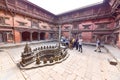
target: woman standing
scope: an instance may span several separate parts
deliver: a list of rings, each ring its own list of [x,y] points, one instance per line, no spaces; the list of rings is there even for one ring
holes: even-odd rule
[[[80,52],[81,50],[81,54],[83,50],[82,49],[82,41],[83,41],[81,37],[80,37],[78,41],[78,48]]]

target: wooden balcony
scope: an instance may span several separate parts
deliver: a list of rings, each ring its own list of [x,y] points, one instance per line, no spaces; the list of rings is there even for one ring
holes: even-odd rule
[[[5,9],[12,12],[20,14],[27,16],[33,17],[37,19],[38,19],[49,22],[53,23],[53,20],[55,16],[49,15],[51,13],[43,12],[43,14],[37,14],[39,13],[35,11],[37,10],[34,10],[35,7],[32,8],[34,9],[30,12],[27,8],[27,6],[24,8],[19,6],[15,4],[10,4],[12,3],[7,2],[7,8],[5,2],[1,2],[0,5],[0,9],[6,10]],[[48,15],[45,15],[46,14]]]
[[[102,14],[103,13],[99,14],[94,14],[86,16],[81,16],[77,18],[74,18],[68,17],[69,18],[58,20],[61,21],[61,23],[65,23],[69,22],[80,21],[93,19],[102,18],[110,17],[111,15],[111,13],[109,12],[104,13]]]

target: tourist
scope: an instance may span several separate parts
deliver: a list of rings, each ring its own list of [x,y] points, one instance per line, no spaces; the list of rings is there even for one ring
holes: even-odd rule
[[[76,47],[75,46],[75,38],[72,38],[72,48]]]
[[[82,41],[83,41],[81,37],[80,37],[78,41],[78,48],[80,52],[81,50],[81,54],[83,50],[82,49]]]
[[[67,37],[65,43],[66,43],[66,47],[70,46],[69,45],[69,39]]]
[[[99,39],[97,39],[96,44],[96,49],[93,51],[97,52],[95,51],[101,52],[100,46],[101,48],[101,43]]]
[[[77,51],[78,49],[78,36],[75,41],[75,45]]]
[[[72,49],[73,49],[73,41],[72,43],[73,39],[74,38],[71,38],[69,44],[69,48]]]

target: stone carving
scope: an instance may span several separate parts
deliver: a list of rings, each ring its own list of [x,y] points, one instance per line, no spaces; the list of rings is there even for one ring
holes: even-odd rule
[[[40,64],[40,58],[38,54],[36,56],[36,64]]]
[[[67,54],[67,50],[65,50],[62,48],[55,46],[50,46],[52,45],[48,46],[45,46],[41,47],[43,46],[33,49],[33,53],[30,47],[29,48],[28,44],[26,44],[23,52],[21,58],[22,56],[22,59],[20,63],[23,67],[24,67],[31,63],[35,61],[36,63],[34,64],[37,64],[39,66],[41,63],[43,65],[54,64],[60,61],[61,61],[61,59],[65,58],[65,57]]]
[[[51,56],[49,60],[50,62],[51,63],[52,63],[54,58],[52,57]]]
[[[34,60],[33,61],[34,57],[34,53],[30,50],[32,49],[28,46],[27,42],[24,49],[24,53],[23,51],[21,58],[22,56],[22,61],[19,63],[23,66],[25,66],[33,62]]]
[[[44,48],[45,49],[46,49],[45,45]]]
[[[51,46],[48,47],[51,48]]]
[[[43,49],[42,45],[41,47],[41,51]]]
[[[54,46],[51,47],[54,48]]]
[[[26,44],[24,49],[24,53],[27,53],[32,52],[30,47],[29,47],[27,43]]]
[[[38,50],[40,50],[40,47],[38,47]]]
[[[47,63],[47,59],[46,56],[43,60],[44,64]]]

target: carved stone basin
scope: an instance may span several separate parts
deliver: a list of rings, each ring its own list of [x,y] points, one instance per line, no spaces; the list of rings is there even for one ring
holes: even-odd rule
[[[51,54],[53,55],[48,55],[50,54],[42,56],[41,55],[40,60],[42,60],[43,62],[44,58],[47,58],[48,60],[52,57],[55,57],[55,55]]]
[[[29,47],[27,43],[24,49],[24,52],[22,52],[22,57],[21,55],[22,58],[20,64],[20,68],[22,69],[26,69],[30,68],[28,69],[32,68],[44,66],[49,65],[51,65],[62,62],[63,61],[68,57],[67,49],[65,48],[54,46],[45,46],[36,48],[32,51],[30,47]]]

